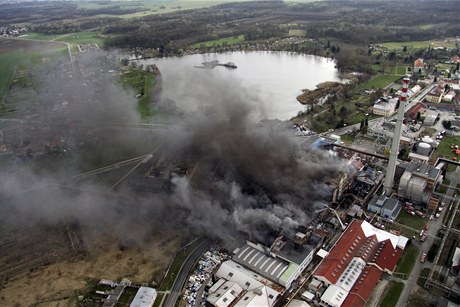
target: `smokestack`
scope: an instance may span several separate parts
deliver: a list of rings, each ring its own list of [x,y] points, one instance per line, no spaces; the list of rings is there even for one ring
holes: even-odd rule
[[[403,120],[404,119],[405,105],[407,94],[409,82],[409,78],[403,78],[403,84],[402,93],[400,97],[399,110],[398,108],[397,121],[395,127],[394,137],[393,138],[388,165],[385,178],[384,187],[384,191],[386,196],[390,196],[392,191],[395,172],[396,164],[397,159],[399,151],[399,146]]]

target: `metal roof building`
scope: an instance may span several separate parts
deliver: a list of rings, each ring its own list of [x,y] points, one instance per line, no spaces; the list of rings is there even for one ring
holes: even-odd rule
[[[247,245],[243,247],[238,249],[237,249],[233,259],[235,261],[271,280],[277,283],[281,276],[286,270],[288,268],[288,264],[277,259],[273,257],[268,256],[264,253],[258,250],[251,246]]]
[[[140,287],[130,305],[130,307],[149,307],[153,306],[153,304],[156,298],[157,294],[156,290],[152,288],[148,287]]]

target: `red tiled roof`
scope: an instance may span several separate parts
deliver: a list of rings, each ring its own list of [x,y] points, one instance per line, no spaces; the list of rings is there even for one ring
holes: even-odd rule
[[[424,67],[424,60],[420,58],[419,58],[414,62],[414,66],[417,67]]]
[[[354,257],[360,257],[368,263],[374,263],[383,270],[393,271],[403,251],[399,246],[395,250],[392,243],[388,240],[379,243],[375,235],[366,238],[361,227],[363,221],[359,220],[354,220],[347,229],[328,255],[317,268],[313,275],[324,278],[332,284],[336,283],[350,261]]]
[[[399,248],[394,249],[392,245],[388,242],[387,241],[386,243],[378,255],[376,260],[371,262],[376,264],[381,268],[388,271],[393,272],[396,266],[398,261],[402,254],[403,250]]]
[[[418,103],[412,107],[405,113],[405,117],[412,118],[410,119],[415,119],[417,115],[418,112],[420,112],[422,113],[425,108],[426,108],[424,104],[420,103]]]
[[[341,306],[344,307],[360,307],[365,305],[377,283],[378,283],[382,273],[379,269],[373,266],[366,266],[358,280],[350,291],[347,297]]]
[[[327,256],[318,267],[314,273],[314,275],[321,276],[328,280],[331,284],[335,284],[351,259],[353,258],[355,253],[347,253],[351,245],[355,240],[359,240],[359,246],[353,247],[356,252],[366,239],[361,227],[361,221],[355,219],[349,226],[342,236]]]

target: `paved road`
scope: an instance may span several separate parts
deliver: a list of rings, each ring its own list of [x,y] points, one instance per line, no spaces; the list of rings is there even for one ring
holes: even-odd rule
[[[175,279],[174,283],[164,305],[162,306],[169,307],[175,307],[177,300],[180,296],[182,292],[182,289],[192,268],[199,259],[211,246],[211,241],[207,239],[200,244],[200,245],[196,247],[194,251],[191,253],[183,264],[178,274]]]

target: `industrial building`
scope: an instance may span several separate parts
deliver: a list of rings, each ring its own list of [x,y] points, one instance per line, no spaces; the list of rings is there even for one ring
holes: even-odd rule
[[[435,167],[429,164],[423,162],[417,159],[414,159],[408,163],[402,163],[401,166],[407,166],[399,180],[398,195],[416,204],[427,205],[437,184],[442,181],[443,176],[441,171],[443,164],[440,164]]]
[[[149,307],[153,306],[153,304],[157,296],[157,293],[155,289],[148,287],[140,287],[130,305],[130,307]]]
[[[320,304],[324,306],[334,306],[355,307],[364,306],[369,298],[375,286],[379,281],[383,272],[392,273],[408,241],[405,237],[392,234],[383,230],[376,228],[367,222],[360,220],[354,220],[348,227],[339,240],[313,273],[312,289],[316,289],[317,293],[320,298]]]
[[[367,134],[370,136],[378,138],[393,139],[395,130],[396,123],[385,121],[381,126],[377,126],[369,127]],[[402,133],[400,137],[400,144],[405,145],[413,145],[415,141],[415,136],[406,125],[402,124]]]
[[[398,102],[398,98],[396,98],[389,96],[385,96],[387,97],[382,97],[377,100],[374,104],[372,110],[373,110],[373,114],[379,115],[387,117],[392,115],[395,113],[397,104]]]
[[[291,287],[292,283],[297,279],[310,263],[318,245],[322,244],[325,237],[310,229],[306,233],[298,232],[293,239],[282,236],[278,237],[269,247],[259,243],[249,241],[242,247],[235,249],[232,260],[223,262],[215,275],[219,280],[210,288],[207,302],[215,306],[273,306],[278,296]]]
[[[368,204],[367,210],[369,211],[378,213],[381,217],[387,218],[395,220],[399,214],[401,210],[401,206],[400,201],[394,198],[390,198],[384,195],[374,195]]]
[[[237,306],[273,306],[277,298],[285,288],[277,284],[252,271],[245,268],[233,260],[228,260],[222,263],[215,275],[219,279],[216,284],[210,288],[207,302],[215,306],[226,306],[230,305]],[[219,300],[220,296],[223,299]]]

